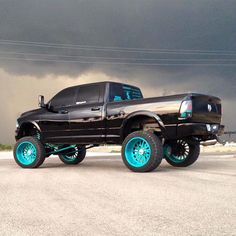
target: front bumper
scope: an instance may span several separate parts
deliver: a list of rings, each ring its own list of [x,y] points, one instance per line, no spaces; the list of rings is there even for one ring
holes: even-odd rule
[[[191,136],[205,137],[205,139],[213,139],[210,137],[213,137],[220,136],[224,134],[224,127],[223,125],[215,124],[196,123],[185,123],[183,124],[179,124],[177,127],[177,137],[180,138]]]
[[[15,140],[17,141],[19,139],[19,135],[20,129],[18,126],[15,131]]]

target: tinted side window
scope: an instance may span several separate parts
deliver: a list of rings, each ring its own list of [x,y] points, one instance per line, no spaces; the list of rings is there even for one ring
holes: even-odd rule
[[[139,99],[143,97],[141,92],[139,88],[138,90],[138,88],[126,85],[123,85],[122,87],[125,99],[126,100],[130,100]]]
[[[124,96],[122,88],[122,86],[118,84],[111,84],[110,87],[109,97],[109,101],[120,101],[124,100]]]
[[[87,86],[84,86],[78,87],[76,99],[76,104],[93,103],[99,102],[100,94],[100,86],[98,85],[91,85]]]
[[[62,91],[55,95],[51,101],[50,105],[54,108],[58,108],[63,107],[74,105],[75,103],[76,88],[69,88],[62,90]]]
[[[138,88],[131,86],[119,84],[111,84],[110,87],[109,101],[114,101],[131,100],[139,99],[143,98],[141,91]]]

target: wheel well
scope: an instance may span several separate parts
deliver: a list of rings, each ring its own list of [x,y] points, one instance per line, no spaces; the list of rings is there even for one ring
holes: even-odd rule
[[[144,115],[140,115],[131,118],[126,122],[123,128],[123,135],[122,133],[123,140],[131,133],[140,130],[151,131],[156,133],[157,135],[161,135],[161,129],[159,124],[158,123],[155,118]]]
[[[22,124],[19,131],[17,136],[17,140],[18,140],[23,137],[28,136],[32,136],[36,135],[37,132],[40,132],[34,124],[30,123],[26,123]]]

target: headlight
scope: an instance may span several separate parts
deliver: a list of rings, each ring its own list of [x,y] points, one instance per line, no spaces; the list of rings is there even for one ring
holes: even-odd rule
[[[207,131],[210,132],[212,131],[212,129],[210,124],[206,124]]]
[[[17,120],[16,124],[16,128],[19,128],[19,124]]]

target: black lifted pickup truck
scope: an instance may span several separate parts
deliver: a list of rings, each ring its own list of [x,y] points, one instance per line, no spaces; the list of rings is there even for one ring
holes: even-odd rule
[[[57,154],[63,163],[70,164],[78,164],[86,157],[86,149],[103,144],[115,144],[122,145],[122,158],[126,166],[132,171],[143,172],[151,171],[158,167],[164,157],[169,164],[178,167],[185,167],[194,163],[198,158],[200,151],[200,144],[214,144],[225,128],[221,124],[221,100],[217,97],[191,93],[169,96],[148,98],[144,98],[140,89],[130,85],[112,82],[101,82],[76,86],[64,89],[57,94],[45,105],[43,96],[39,96],[39,109],[23,113],[17,120],[16,138],[17,142],[14,149],[14,156],[16,163],[25,168],[35,168],[40,166],[44,161],[46,157]]]

